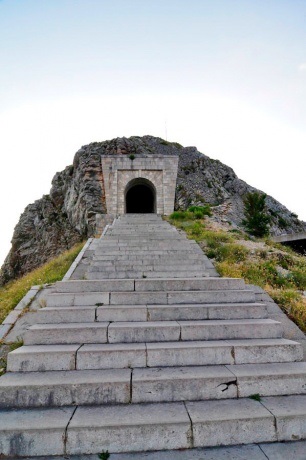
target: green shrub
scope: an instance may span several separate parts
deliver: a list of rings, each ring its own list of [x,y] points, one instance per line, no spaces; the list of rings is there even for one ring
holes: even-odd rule
[[[222,231],[214,231],[208,230],[203,232],[203,239],[205,239],[207,246],[214,249],[218,248],[221,244],[222,243],[229,243],[233,241],[233,240],[232,236]]]
[[[203,231],[203,227],[199,222],[195,222],[193,226],[190,229],[190,234],[194,236],[199,236],[201,235]]]
[[[204,216],[202,212],[200,211],[195,211],[194,214],[195,219],[202,219]]]
[[[186,220],[191,218],[190,213],[189,213],[186,211],[175,211],[170,215],[170,219],[177,220]]]
[[[248,193],[244,198],[244,213],[245,217],[242,223],[246,230],[251,234],[257,237],[262,237],[268,235],[269,233],[268,225],[270,221],[270,217],[266,214],[266,206],[265,202],[266,198],[266,194],[262,194],[258,192],[254,192],[252,193]]]
[[[235,263],[241,262],[245,260],[249,251],[243,246],[238,244],[230,243],[231,244],[226,244],[221,246],[216,250],[216,254],[215,257],[217,261],[222,261],[227,260],[228,262]]]
[[[297,269],[293,269],[291,273],[292,279],[297,288],[301,290],[306,290],[306,270]]]
[[[188,211],[200,215],[198,214],[202,214],[202,217],[206,216],[204,215],[211,216],[212,214],[211,207],[208,205],[204,205],[206,206],[192,206],[188,208]]]

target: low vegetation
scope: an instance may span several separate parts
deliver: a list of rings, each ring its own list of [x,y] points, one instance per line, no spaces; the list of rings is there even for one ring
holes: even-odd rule
[[[193,206],[189,207],[187,211],[176,211],[171,214],[170,219],[175,220],[181,221],[192,220],[203,219],[205,215],[211,216],[211,208],[208,204],[204,206]]]
[[[33,285],[41,285],[61,280],[84,245],[84,241],[76,245],[67,251],[38,268],[18,279],[7,283],[7,284],[0,288],[0,324],[7,315],[19,302]]]
[[[194,213],[187,211],[177,211],[169,217],[169,221],[177,227],[185,231],[188,237],[197,241],[207,256],[212,259],[218,272],[223,276],[227,277],[244,278],[247,283],[257,285],[263,288],[283,310],[302,330],[306,332],[306,299],[303,295],[303,291],[306,291],[306,257],[298,254],[289,248],[272,242],[267,238],[250,237],[246,232],[217,224],[210,219],[205,219],[204,214],[201,219],[196,219]]]
[[[242,223],[247,231],[251,234],[257,237],[261,237],[269,235],[269,229],[268,225],[270,221],[270,217],[268,215],[266,211],[266,194],[261,193],[257,192],[251,192],[246,194],[244,198],[244,213],[245,217]]]

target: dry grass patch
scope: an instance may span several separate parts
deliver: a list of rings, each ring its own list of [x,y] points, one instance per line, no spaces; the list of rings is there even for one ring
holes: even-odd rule
[[[61,280],[83,247],[85,243],[83,242],[76,245],[62,254],[29,273],[16,280],[8,282],[7,284],[0,288],[0,324],[7,315],[19,302],[33,285],[41,285]]]
[[[180,222],[170,217],[170,223],[185,231],[188,237],[197,241],[207,256],[212,259],[219,274],[224,277],[243,278],[246,283],[257,285],[263,288],[283,310],[302,330],[306,332],[306,299],[302,294],[306,289],[306,257],[298,254],[289,248],[275,243],[268,239],[249,238],[247,234],[240,230],[229,230],[225,228],[214,228],[215,224],[203,219],[196,222],[187,218]]]

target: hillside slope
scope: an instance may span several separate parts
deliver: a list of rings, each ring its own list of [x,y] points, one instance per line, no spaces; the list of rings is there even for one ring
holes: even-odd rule
[[[194,147],[186,147],[151,136],[135,137],[128,138],[118,138],[108,141],[92,143],[81,148],[74,156],[73,165],[67,167],[61,172],[55,174],[49,194],[27,206],[15,228],[12,240],[12,247],[1,269],[0,283],[3,284],[28,272],[87,237],[94,235],[96,230],[96,215],[107,213],[106,208],[103,175],[100,158],[100,154],[107,155],[179,155],[179,168],[176,189],[176,209],[185,209],[192,204],[209,203],[214,206],[214,213],[221,220],[227,220],[234,226],[239,226],[243,217],[243,197],[247,192],[257,190],[238,178],[231,168],[202,154]],[[306,230],[306,223],[301,221],[284,206],[269,196],[266,201],[271,218],[271,234],[297,232]]]

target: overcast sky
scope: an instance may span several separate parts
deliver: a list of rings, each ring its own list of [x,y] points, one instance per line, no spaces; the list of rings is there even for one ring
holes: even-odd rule
[[[306,0],[0,0],[0,232],[0,264],[8,251],[14,227],[26,205],[49,192],[52,176],[72,162],[74,154],[81,145],[115,137],[151,134],[187,145],[195,145],[202,152],[231,166],[240,178],[273,196],[306,221],[305,188],[306,152]]]

